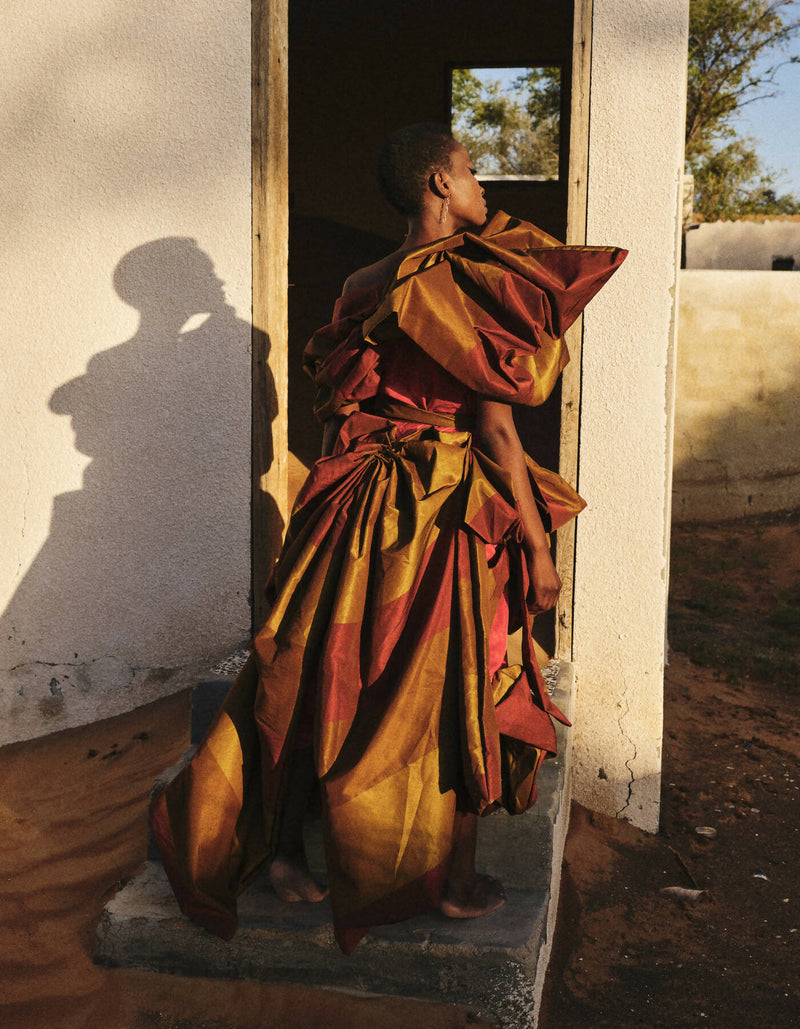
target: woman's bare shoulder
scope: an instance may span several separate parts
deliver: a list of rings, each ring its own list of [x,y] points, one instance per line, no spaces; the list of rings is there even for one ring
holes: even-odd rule
[[[375,263],[357,270],[345,281],[342,292],[343,295],[362,289],[373,287],[386,283],[395,273],[405,255],[403,251],[396,251]]]

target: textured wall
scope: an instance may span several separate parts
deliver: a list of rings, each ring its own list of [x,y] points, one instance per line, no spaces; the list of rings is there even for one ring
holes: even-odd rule
[[[800,500],[800,275],[759,271],[683,271],[680,277],[680,288],[673,494],[673,521],[716,520],[797,508]]]
[[[627,262],[585,314],[578,488],[590,505],[578,520],[575,581],[574,652],[578,686],[575,735],[575,798],[593,809],[620,815],[649,830],[658,828],[665,612],[667,583],[674,318],[689,0],[657,0],[641,5],[624,0],[594,0],[592,48],[587,227],[588,243],[618,244],[631,250]]]
[[[250,375],[250,4],[241,0],[197,0],[189,5],[150,0],[129,4],[98,0],[31,1],[8,8],[0,41],[2,101],[0,191],[3,213],[2,282],[7,303],[0,317],[3,459],[2,548],[0,552],[1,742],[33,736],[135,707],[181,686],[193,670],[248,632]]]
[[[763,222],[744,221],[703,223],[692,228],[686,235],[686,269],[699,269],[771,270],[773,259],[777,257],[789,257],[794,259],[796,270],[800,270],[800,220],[772,220]]]

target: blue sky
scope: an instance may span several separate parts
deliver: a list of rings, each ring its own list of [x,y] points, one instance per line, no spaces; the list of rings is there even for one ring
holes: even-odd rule
[[[765,166],[777,172],[785,169],[785,173],[776,178],[777,192],[793,192],[800,197],[800,64],[792,64],[779,69],[775,76],[777,96],[756,101],[744,107],[734,123],[740,136],[750,136],[759,141],[755,147]],[[800,38],[786,52],[787,56],[800,53]],[[762,67],[767,67],[775,61],[774,55],[771,60],[762,62]]]

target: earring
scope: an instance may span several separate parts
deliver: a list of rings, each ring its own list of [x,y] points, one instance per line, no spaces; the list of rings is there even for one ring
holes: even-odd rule
[[[439,220],[440,224],[444,224],[447,220],[451,196],[449,193],[443,198],[440,212],[440,216]]]

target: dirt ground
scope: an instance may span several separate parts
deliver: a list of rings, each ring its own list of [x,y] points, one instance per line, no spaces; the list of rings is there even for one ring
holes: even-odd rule
[[[800,518],[796,516],[674,531],[671,654],[666,681],[662,831],[652,837],[622,823],[575,808],[567,844],[558,931],[540,1024],[545,1029],[659,1026],[783,1029],[800,1025],[800,767],[800,688],[797,665],[800,606]],[[480,1026],[461,1008],[382,998],[359,998],[294,987],[210,981],[95,967],[90,960],[94,928],[104,902],[144,859],[145,805],[154,776],[175,759],[187,742],[188,700],[184,694],[102,723],[0,750],[0,1025],[6,1029],[338,1029],[456,1029]],[[695,901],[663,895],[669,885],[703,891]],[[712,837],[697,834],[698,825],[716,830]]]
[[[670,635],[672,647],[690,649],[701,666],[673,648],[666,676],[661,831],[649,836],[627,824],[574,807],[566,849],[559,920],[541,1027],[551,1029],[649,1026],[790,1029],[800,1025],[800,638],[800,520],[796,515],[706,527],[678,527],[673,530]],[[659,892],[669,885],[704,891],[696,901],[681,900]],[[713,837],[697,834],[698,826],[716,831]]]

